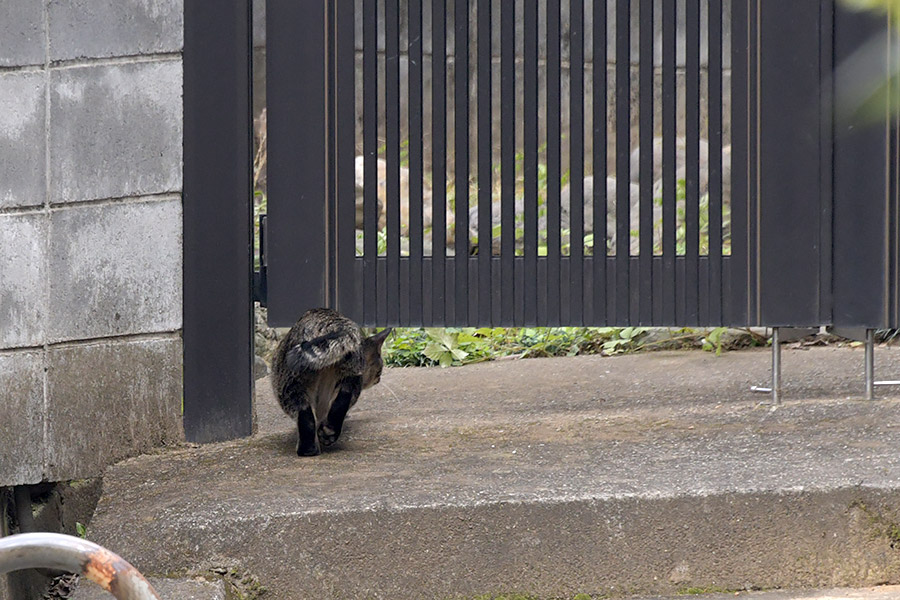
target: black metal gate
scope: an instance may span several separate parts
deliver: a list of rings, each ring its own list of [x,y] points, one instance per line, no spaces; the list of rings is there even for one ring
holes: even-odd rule
[[[897,51],[887,18],[845,11],[831,0],[267,0],[269,214],[263,265],[271,325],[289,325],[309,306],[334,306],[365,325],[835,325],[874,328],[898,325],[898,171],[896,77],[873,97],[868,117],[841,108],[897,70]],[[185,3],[185,426],[190,439],[205,441],[249,433],[250,347],[253,297],[250,292],[250,0],[225,0],[216,4]],[[867,46],[867,59],[852,61]]]
[[[890,162],[884,121],[863,139],[834,135],[834,56],[848,55],[860,40],[835,38],[834,32],[872,32],[873,20],[836,12],[832,1],[690,0],[517,0],[367,0],[305,3],[277,0],[268,5],[269,216],[267,253],[270,321],[285,326],[310,306],[331,305],[367,325],[629,325],[814,325],[841,322],[885,326],[897,309],[886,295],[896,260],[885,244],[896,239],[896,197],[886,176]]]

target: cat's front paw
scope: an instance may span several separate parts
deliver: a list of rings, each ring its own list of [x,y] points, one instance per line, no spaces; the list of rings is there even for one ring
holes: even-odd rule
[[[338,439],[340,432],[327,425],[322,424],[318,430],[318,437],[321,445],[327,447],[333,445]]]
[[[312,444],[310,445],[298,445],[297,450],[297,456],[316,456],[321,454],[321,451],[317,445]]]

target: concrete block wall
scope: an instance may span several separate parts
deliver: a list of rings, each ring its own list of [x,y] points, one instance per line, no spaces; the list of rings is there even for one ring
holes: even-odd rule
[[[0,486],[94,477],[113,461],[183,438],[181,422],[182,307],[182,90],[183,0],[4,0],[0,9]]]

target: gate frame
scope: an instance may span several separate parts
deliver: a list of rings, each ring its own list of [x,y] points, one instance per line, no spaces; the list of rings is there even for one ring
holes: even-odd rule
[[[183,419],[186,438],[189,442],[206,443],[247,436],[252,433],[254,315],[252,291],[253,268],[252,187],[252,0],[186,0],[184,8],[184,162],[183,203],[184,266],[183,271]]]

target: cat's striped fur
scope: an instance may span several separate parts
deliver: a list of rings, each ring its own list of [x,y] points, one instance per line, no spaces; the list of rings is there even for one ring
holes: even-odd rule
[[[283,410],[297,422],[299,436],[297,454],[307,456],[320,454],[322,446],[330,446],[338,439],[347,411],[356,403],[362,390],[379,382],[383,366],[381,349],[390,329],[366,338],[356,323],[331,309],[318,308],[307,311],[279,344],[274,357],[272,382],[275,393]]]

